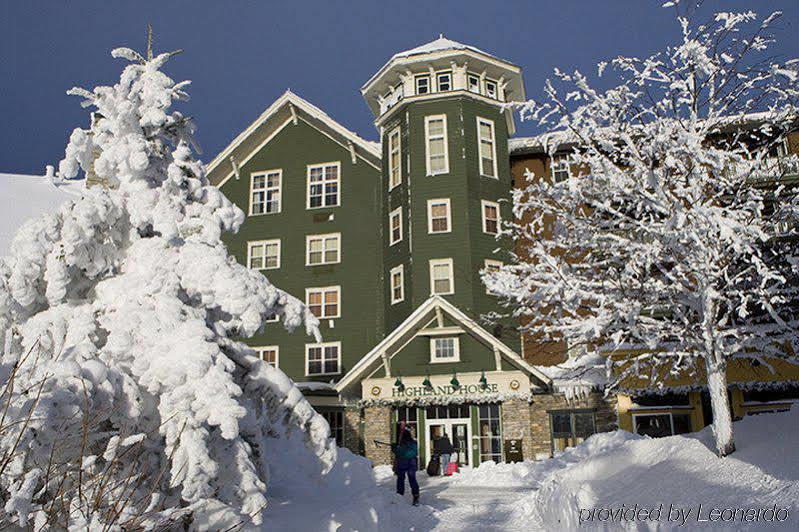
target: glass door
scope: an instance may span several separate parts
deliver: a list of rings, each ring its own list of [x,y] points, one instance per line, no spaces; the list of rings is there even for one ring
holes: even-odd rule
[[[459,467],[469,466],[469,444],[471,440],[468,435],[469,429],[469,422],[450,422],[450,438],[453,446],[458,454],[458,463]]]

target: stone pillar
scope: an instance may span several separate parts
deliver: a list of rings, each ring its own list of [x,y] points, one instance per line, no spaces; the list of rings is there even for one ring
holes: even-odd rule
[[[348,407],[344,411],[344,439],[343,446],[347,448],[355,454],[361,454],[363,450],[362,442],[364,437],[361,433],[361,411],[357,408]]]
[[[387,406],[372,406],[364,409],[364,432],[363,436],[365,452],[365,456],[373,462],[373,465],[380,465],[391,464],[392,460],[390,447],[383,445],[376,445],[373,440],[378,440],[386,442],[391,442],[391,408]]]
[[[533,459],[531,435],[531,420],[530,416],[531,410],[527,401],[517,398],[513,398],[502,403],[501,408],[502,436],[504,440],[511,439],[522,439],[522,451],[524,459]]]

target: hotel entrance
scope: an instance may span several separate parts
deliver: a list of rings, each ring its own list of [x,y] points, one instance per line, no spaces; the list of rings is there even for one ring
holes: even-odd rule
[[[469,405],[463,404],[461,405],[434,406],[427,407],[425,413],[425,464],[429,462],[433,455],[433,442],[436,437],[446,435],[449,439],[457,453],[457,461],[460,468],[473,466],[474,461],[471,455],[472,425]]]

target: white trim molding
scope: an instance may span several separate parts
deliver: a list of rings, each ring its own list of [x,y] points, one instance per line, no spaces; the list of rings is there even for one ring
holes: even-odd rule
[[[341,289],[341,285],[334,285],[336,286],[314,287],[309,287],[305,289],[305,303],[307,308],[311,310],[312,306],[308,297],[313,293],[321,293],[321,299],[319,304],[320,308],[320,315],[314,314],[314,315],[321,320],[340,318],[342,310]],[[327,314],[328,300],[328,294],[335,294],[336,300],[336,312],[333,314]]]
[[[306,165],[306,209],[308,210],[337,207],[341,206],[341,185],[342,181],[340,161],[332,161],[328,162],[310,164]],[[321,169],[321,181],[316,181],[312,183],[317,185],[321,184],[320,205],[312,206],[311,201],[312,194],[311,193],[312,186],[311,175],[313,171]],[[335,183],[336,189],[336,199],[334,204],[327,204],[327,183]],[[335,168],[335,179],[328,178],[328,172],[331,168]]]
[[[402,183],[402,162],[401,139],[401,128],[398,126],[390,131],[387,137],[388,139],[387,153],[388,159],[388,190],[390,191],[398,186]],[[396,173],[397,178],[395,183],[394,177]]]
[[[448,140],[447,118],[446,114],[424,116],[425,148],[426,175],[431,176],[440,175],[449,173]],[[443,152],[439,153],[431,154],[431,141],[443,140]],[[431,162],[431,157],[443,157],[443,164],[441,169],[433,170]],[[430,132],[430,122],[442,122],[442,131],[433,135]]]
[[[247,243],[247,268],[255,270],[270,270],[280,268],[281,262],[281,239],[267,239],[269,240],[249,241]],[[273,245],[277,245],[276,266],[268,266],[268,256],[267,251]],[[256,247],[263,247],[263,254],[259,257],[253,257],[252,250]],[[263,261],[261,267],[252,267],[252,258],[259,258]]]
[[[481,200],[481,211],[482,227],[483,233],[493,235],[499,234],[501,222],[500,210],[499,203],[487,200]],[[486,216],[486,207],[495,209],[496,215],[496,219],[492,220]],[[496,231],[490,231],[488,228],[488,222],[491,221],[496,223]]]
[[[385,352],[393,353],[392,346],[399,343],[410,333],[423,327],[429,319],[430,314],[440,309],[457,322],[470,334],[489,346],[493,347],[504,359],[533,377],[544,387],[551,388],[552,380],[539,369],[525,361],[516,353],[482,327],[473,319],[468,316],[444,298],[439,296],[431,296],[411,313],[405,320],[377,344],[350,369],[335,385],[336,391],[341,392],[352,386],[377,363],[382,363],[381,354]]]
[[[497,165],[496,135],[495,130],[495,125],[494,121],[479,116],[476,117],[477,133],[477,141],[478,171],[481,176],[497,179],[499,179]],[[490,143],[491,150],[492,176],[484,172],[482,148],[484,143]],[[486,138],[483,137],[481,127],[484,124],[489,126],[490,136]]]
[[[390,291],[391,305],[404,301],[404,265],[401,264],[393,268],[389,271]],[[399,285],[395,287],[394,283],[395,275],[399,274]],[[399,297],[395,297],[395,288],[399,288],[400,292]]]
[[[335,342],[307,343],[305,345],[305,376],[307,377],[333,375],[337,375],[341,373],[341,359],[342,361],[341,344],[340,340]],[[322,371],[319,373],[309,373],[310,366],[309,351],[314,348],[321,348],[321,357],[320,362]],[[336,347],[336,353],[337,357],[336,362],[336,372],[325,371],[326,349],[329,347]]]
[[[430,363],[440,364],[441,363],[455,363],[460,362],[460,357],[459,340],[458,336],[435,336],[430,338]],[[437,343],[445,341],[451,341],[453,342],[452,349],[453,347],[453,357],[441,357],[437,356]]]
[[[320,234],[306,235],[306,257],[305,266],[313,266],[329,264],[336,264],[341,262],[342,249],[341,248],[341,233],[329,233],[325,234]],[[311,242],[317,240],[321,240],[322,246],[320,250],[313,253],[321,253],[322,262],[311,262],[310,258],[311,252]],[[328,261],[326,256],[328,252],[333,250],[333,248],[328,249],[328,240],[335,240],[336,244],[336,260]]]
[[[451,258],[444,258],[440,259],[429,259],[429,269],[430,291],[431,295],[449,295],[455,293],[455,285],[453,259]],[[441,292],[435,292],[435,280],[448,280],[449,287],[447,291]],[[446,278],[435,278],[435,269],[439,266],[446,266],[448,274]]]
[[[389,245],[392,246],[402,241],[403,239],[403,214],[401,206],[393,210],[389,214]],[[398,226],[399,234],[398,238],[394,239],[394,221],[396,218],[399,221]]]
[[[252,346],[250,347],[256,351],[258,357],[268,363],[270,363],[263,358],[263,351],[274,351],[275,355],[275,359],[274,364],[272,364],[275,368],[279,368],[279,345],[272,345],[270,346]]]
[[[282,169],[273,169],[261,171],[251,172],[250,177],[250,182],[249,205],[248,216],[257,216],[280,213],[282,208]],[[261,201],[257,202],[262,204],[262,212],[253,212],[253,208],[254,204],[253,200],[255,192],[262,194]],[[271,211],[266,210],[269,204],[271,199],[269,195],[270,192],[276,192],[276,209]],[[254,187],[255,178],[263,177],[263,186],[256,189]],[[270,185],[269,178],[277,174],[277,186]]]
[[[449,233],[452,231],[451,206],[450,198],[438,198],[436,199],[431,199],[427,200],[428,234],[440,234]],[[433,207],[438,205],[445,205],[446,209],[446,230],[435,231],[433,225],[433,213],[432,211]]]

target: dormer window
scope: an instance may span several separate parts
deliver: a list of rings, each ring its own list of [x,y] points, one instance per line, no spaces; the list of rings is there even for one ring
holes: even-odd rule
[[[485,92],[487,96],[493,99],[498,99],[497,92],[497,83],[490,80],[485,80]]]
[[[418,76],[415,78],[416,90],[416,95],[426,94],[430,93],[430,78],[427,74],[423,76]]]
[[[467,79],[467,86],[469,91],[475,93],[480,94],[481,90],[480,89],[480,77],[474,74],[468,74]]]
[[[446,92],[452,90],[452,76],[451,72],[442,72],[437,74],[437,88],[438,92]]]

